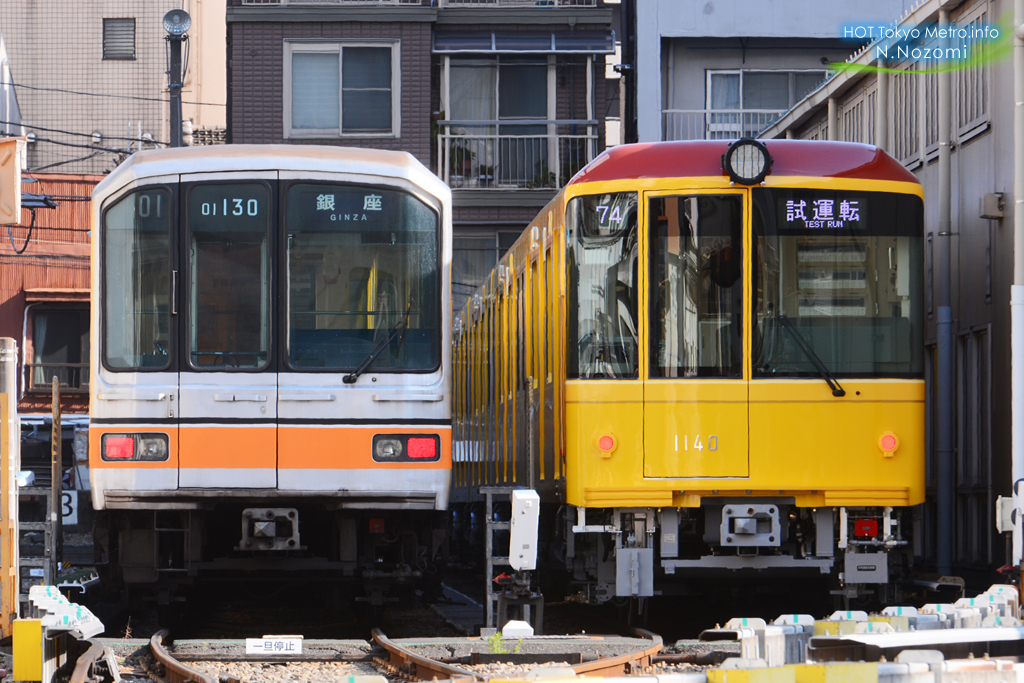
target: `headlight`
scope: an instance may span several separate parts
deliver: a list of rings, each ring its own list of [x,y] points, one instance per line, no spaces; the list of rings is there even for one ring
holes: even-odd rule
[[[728,174],[732,182],[744,185],[755,185],[763,181],[770,171],[773,161],[765,145],[757,140],[749,139],[740,139],[730,145],[726,152],[722,157],[722,167]]]

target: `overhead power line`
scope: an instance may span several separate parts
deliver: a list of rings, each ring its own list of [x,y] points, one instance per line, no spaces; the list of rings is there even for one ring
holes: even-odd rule
[[[85,133],[49,128],[21,123],[0,120],[0,125],[6,124],[20,126],[31,129],[84,137],[92,137],[94,133]],[[101,134],[103,139],[110,140],[117,140],[140,141],[139,137],[111,136]],[[170,143],[152,140],[144,140],[148,143],[163,145],[167,145]]]
[[[117,95],[105,93],[99,93],[80,91],[58,88],[52,88],[28,85],[9,82],[0,82],[0,86],[5,85],[9,85],[18,88],[40,91],[57,92],[87,96],[99,97],[168,103],[169,99],[127,95]],[[198,102],[192,101],[184,101],[183,104],[187,104],[201,106],[216,106],[225,107],[227,104]]]

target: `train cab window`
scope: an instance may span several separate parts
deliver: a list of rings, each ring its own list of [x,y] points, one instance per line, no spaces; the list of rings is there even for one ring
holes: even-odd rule
[[[742,373],[742,342],[740,317],[742,309],[742,201],[739,195],[723,196],[695,195],[652,198],[649,205],[650,247],[650,377],[655,378],[739,377]]]
[[[104,212],[102,221],[103,295],[103,326],[102,345],[104,362],[109,369],[117,371],[162,370],[170,367],[172,350],[170,328],[171,305],[170,192],[162,188],[150,188],[132,193],[119,200]]]
[[[572,379],[638,379],[638,296],[637,193],[615,193],[574,198],[567,205],[566,216],[569,277],[567,311],[568,338],[567,378]]]
[[[877,192],[754,188],[753,192],[754,284],[753,377],[813,377],[829,373],[837,377],[923,377],[923,203],[917,196]]]
[[[288,307],[288,365],[295,369],[354,369],[372,356],[368,371],[419,372],[436,370],[440,361],[439,293],[439,217],[432,208],[405,192],[339,184],[297,183],[286,192]]]
[[[261,369],[267,365],[269,338],[269,284],[270,272],[268,246],[270,207],[269,187],[261,183],[203,184],[192,187],[188,197],[189,257],[189,327],[188,360],[192,368],[219,371]]]

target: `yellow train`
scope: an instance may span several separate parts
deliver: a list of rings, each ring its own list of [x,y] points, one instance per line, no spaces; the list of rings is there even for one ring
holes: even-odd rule
[[[480,500],[481,485],[535,488],[542,499],[541,556],[562,563],[576,599],[591,602],[668,593],[688,581],[732,571],[735,577],[830,577],[838,595],[894,600],[914,561],[912,507],[925,501],[923,194],[919,182],[894,159],[872,146],[834,142],[742,140],[656,143],[611,148],[579,173],[537,216],[454,320],[453,501],[461,506]]]

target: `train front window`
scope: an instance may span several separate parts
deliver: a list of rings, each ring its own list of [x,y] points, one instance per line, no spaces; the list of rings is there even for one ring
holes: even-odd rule
[[[261,183],[195,185],[188,196],[190,324],[188,359],[191,366],[197,369],[224,371],[261,369],[267,365],[269,338],[269,276],[268,229],[270,217],[270,189]]]
[[[638,375],[638,298],[637,193],[615,193],[574,198],[567,206],[565,219],[568,232],[568,285],[567,322],[568,328],[567,377],[571,379],[636,379]]]
[[[103,358],[108,368],[115,370],[161,370],[170,367],[172,351],[170,329],[171,299],[171,256],[170,243],[171,193],[165,189],[152,188],[130,194],[116,202],[103,214],[102,233],[103,279]]]
[[[885,377],[918,378],[923,376],[923,205],[918,197],[896,193],[754,188],[754,328],[753,377],[816,377],[828,372],[837,377]]]
[[[430,207],[406,192],[338,184],[300,183],[287,190],[286,217],[288,284],[288,364],[295,369],[355,369],[376,351],[376,355],[366,371],[432,371],[440,362],[438,214]]]
[[[742,200],[740,196],[693,195],[651,198],[649,210],[650,238],[650,377],[657,378],[736,377],[742,376],[742,343],[740,317],[742,309]]]

